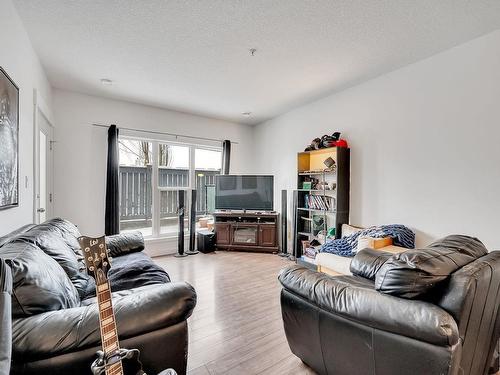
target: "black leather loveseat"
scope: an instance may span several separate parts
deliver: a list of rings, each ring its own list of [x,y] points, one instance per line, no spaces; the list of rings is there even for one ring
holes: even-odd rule
[[[90,374],[90,365],[95,358],[96,351],[100,349],[100,339],[94,281],[86,274],[81,250],[76,239],[80,234],[74,225],[62,219],[54,219],[43,224],[26,226],[0,239],[0,326],[2,330],[0,345],[0,374],[8,373],[9,365],[12,374]],[[187,358],[187,321],[196,303],[196,294],[192,286],[184,282],[170,282],[169,275],[140,250],[144,248],[142,236],[133,234],[108,237],[107,242],[113,261],[109,276],[113,292],[113,301],[121,347],[138,348],[146,371],[151,374],[155,374],[166,368],[173,368],[180,374],[185,374]]]
[[[297,266],[288,267],[280,273],[279,279],[283,287],[281,295],[282,312],[286,335],[292,352],[320,374],[349,375],[353,374],[400,375],[484,375],[498,370],[498,360],[494,355],[500,332],[500,251],[489,253],[478,239],[464,236],[449,236],[421,250],[411,250],[395,255],[367,249],[360,251],[351,262],[351,272],[355,275],[333,277]]]

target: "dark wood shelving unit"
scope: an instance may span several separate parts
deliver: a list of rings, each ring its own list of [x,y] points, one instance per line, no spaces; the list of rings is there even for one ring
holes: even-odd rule
[[[297,156],[297,188],[294,192],[294,220],[295,224],[294,237],[294,254],[298,260],[302,255],[302,241],[316,239],[323,242],[329,229],[335,227],[335,238],[340,238],[342,224],[349,222],[350,163],[350,148],[332,148],[301,152]],[[320,188],[308,189],[304,187],[304,182],[320,182]],[[326,168],[324,162],[330,156],[335,162],[334,168]],[[328,185],[329,189],[324,185],[325,181]],[[336,188],[331,188],[334,183]],[[321,220],[322,224],[318,225]]]
[[[214,215],[215,220],[216,246],[218,250],[237,250],[246,251],[269,252],[271,253],[279,251],[278,242],[278,232],[279,214],[272,212],[216,212]]]

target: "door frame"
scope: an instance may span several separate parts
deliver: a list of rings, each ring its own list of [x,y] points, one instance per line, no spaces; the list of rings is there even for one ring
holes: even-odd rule
[[[38,224],[38,215],[37,208],[38,204],[37,195],[39,188],[40,175],[38,158],[39,154],[39,142],[40,120],[41,115],[52,129],[52,138],[54,137],[54,131],[55,129],[52,111],[43,98],[39,93],[37,89],[33,89],[33,96],[33,163],[33,222]],[[54,168],[52,146],[55,140],[49,139],[49,151],[51,156],[48,165],[50,172],[47,177],[52,191],[48,194],[52,194],[52,200],[51,198],[52,208],[54,207],[54,195],[53,191],[54,187]]]

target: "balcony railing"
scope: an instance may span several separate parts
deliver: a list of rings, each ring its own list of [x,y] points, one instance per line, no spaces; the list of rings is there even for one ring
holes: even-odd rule
[[[120,221],[151,220],[152,216],[152,186],[151,182],[152,174],[152,167],[120,166],[119,174],[120,194]],[[220,171],[209,170],[195,170],[196,181],[194,186],[197,190],[197,196],[196,209],[198,216],[207,212],[206,192],[206,185],[215,185],[215,176],[220,174]],[[159,186],[170,187],[179,187],[184,188],[188,186],[189,170],[185,169],[179,169],[159,168]],[[177,191],[162,191],[160,202],[160,218],[167,218],[176,216],[177,212]]]

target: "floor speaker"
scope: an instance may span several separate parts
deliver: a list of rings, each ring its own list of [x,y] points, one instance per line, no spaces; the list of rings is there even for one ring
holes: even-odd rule
[[[215,251],[215,233],[212,232],[207,230],[200,230],[197,234],[197,250],[198,250],[203,253],[207,253]]]
[[[288,235],[287,226],[288,222],[287,215],[287,206],[288,208],[287,199],[287,190],[282,190],[281,195],[281,242],[280,251],[279,255],[286,257],[288,256],[288,247],[287,243]]]
[[[184,229],[185,207],[185,191],[179,190],[177,194],[178,196],[178,224],[179,228],[178,229],[178,251],[175,257],[185,257],[188,255],[184,251]]]
[[[195,250],[196,234],[196,209],[197,195],[197,191],[193,189],[191,192],[190,218],[189,233],[189,250],[185,254],[192,255],[198,254],[198,250]]]
[[[295,189],[293,192],[293,224],[294,231],[293,229],[293,254],[288,258],[291,260],[296,260],[297,256],[298,256],[298,243],[297,245],[298,239],[297,235],[298,209],[297,211],[298,205],[298,193]]]

